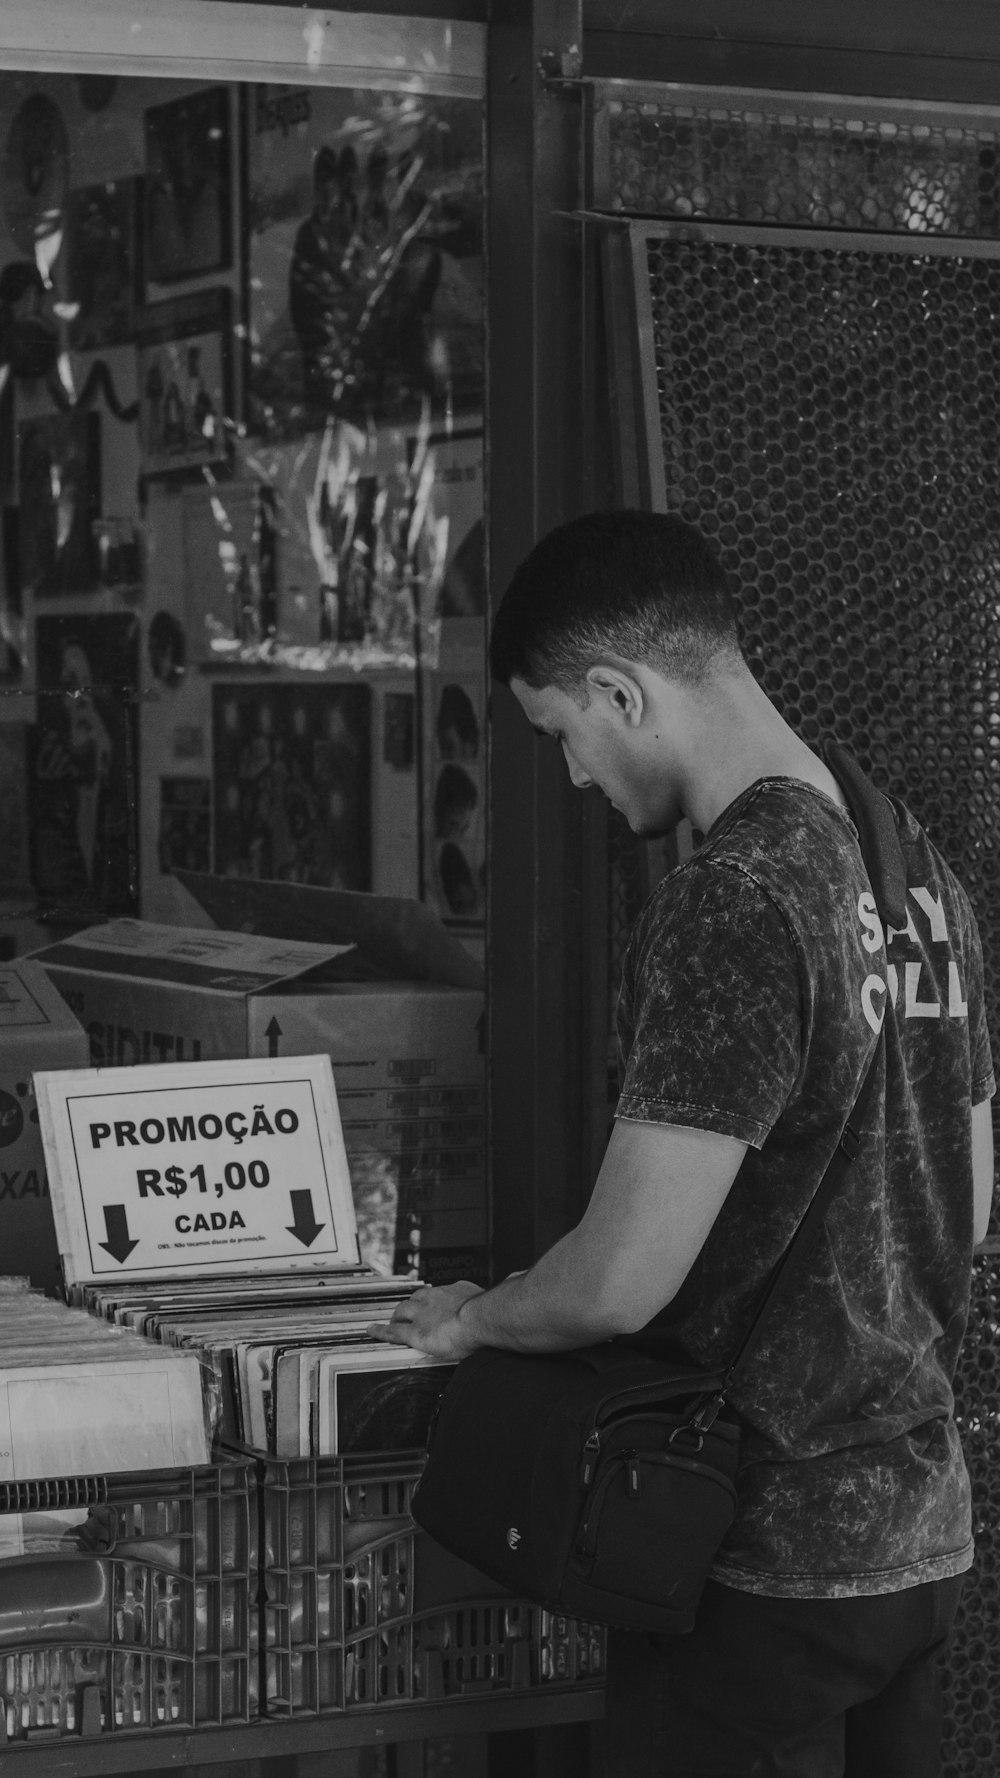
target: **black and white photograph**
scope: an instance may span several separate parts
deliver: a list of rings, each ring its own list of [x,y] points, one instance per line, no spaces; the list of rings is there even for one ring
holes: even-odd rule
[[[176,869],[205,872],[211,869],[211,784],[209,779],[173,776],[160,778],[160,816],[158,846],[158,864],[162,874],[171,876]]]
[[[138,323],[138,369],[140,461],[142,473],[150,477],[189,472],[228,460],[233,422],[231,411],[231,295],[222,286],[150,305],[141,311]]]
[[[19,507],[18,538],[22,589],[37,598],[92,590],[98,579],[99,568],[94,526],[101,513],[101,413],[88,410],[56,413],[22,420],[19,425]]]
[[[230,266],[232,254],[230,91],[226,86],[201,89],[147,110],[145,120],[145,264],[147,285],[170,285]]]
[[[139,625],[132,613],[38,617],[36,627],[38,718],[34,731],[30,769],[31,834],[34,876],[41,906],[54,916],[76,918],[81,924],[135,911],[134,861],[138,804],[137,693]]]
[[[100,183],[73,191],[69,197],[67,225],[67,290],[65,299],[69,313],[69,336],[72,347],[81,352],[117,346],[134,338],[138,303],[141,299],[140,222],[141,182],[136,177]]]

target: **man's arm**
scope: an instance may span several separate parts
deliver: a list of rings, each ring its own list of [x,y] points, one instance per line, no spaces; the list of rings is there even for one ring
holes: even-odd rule
[[[987,1099],[974,1107],[971,1114],[974,1200],[974,1241],[977,1246],[986,1240],[992,1201],[994,1174],[994,1159],[991,1100]]]
[[[459,1359],[483,1344],[524,1352],[564,1350],[639,1330],[676,1295],[707,1237],[743,1160],[745,1143],[713,1132],[670,1125],[620,1120],[615,1125],[589,1206],[581,1222],[530,1268],[483,1293],[468,1283],[422,1290],[397,1309],[383,1336],[394,1343],[409,1344],[442,1358]]]

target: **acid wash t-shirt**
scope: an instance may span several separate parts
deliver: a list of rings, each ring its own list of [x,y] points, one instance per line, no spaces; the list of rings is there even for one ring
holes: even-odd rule
[[[619,1006],[621,1118],[709,1129],[748,1143],[747,1155],[694,1268],[658,1322],[694,1360],[713,1368],[732,1359],[759,1297],[835,1151],[885,1016],[886,1042],[861,1150],[806,1266],[730,1400],[745,1423],[737,1518],[716,1560],[714,1579],[741,1590],[793,1598],[885,1593],[964,1571],[972,1561],[969,1485],[953,1415],[952,1379],[968,1313],[973,1230],[970,1109],[996,1090],[984,1015],[980,942],[967,896],[912,816],[892,802],[907,865],[907,927],[884,938],[851,819],[822,793],[795,779],[759,780],[724,811],[693,858],[663,880],[641,913],[628,947]]]

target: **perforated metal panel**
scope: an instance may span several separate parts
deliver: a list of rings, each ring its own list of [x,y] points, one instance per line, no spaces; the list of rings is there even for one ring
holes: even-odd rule
[[[619,89],[609,82],[598,89],[596,112],[595,196],[601,208],[668,217],[718,219],[786,225],[995,238],[1000,214],[1000,155],[995,118],[887,104],[879,117],[858,107],[797,96],[729,92],[701,95],[693,88],[682,99],[655,87]]]
[[[972,1480],[976,1566],[966,1585],[949,1657],[944,1670],[946,1724],[945,1737],[945,1778],[996,1778],[1000,1764],[1000,1462],[1000,1256],[993,1254],[979,1259],[973,1283],[972,1307],[957,1387],[957,1408],[966,1458]]]
[[[631,225],[644,378],[650,479],[655,503],[683,514],[713,539],[734,581],[745,651],[766,690],[796,729],[813,745],[834,732],[877,778],[904,796],[958,871],[981,917],[992,1030],[1000,1034],[996,915],[1000,899],[1000,260],[926,242],[918,254],[897,240],[813,238],[786,232],[638,223]]]
[[[634,221],[612,230],[606,250],[621,433],[622,490],[625,501],[678,511],[712,537],[734,580],[745,650],[768,694],[809,743],[836,733],[880,782],[903,795],[959,873],[980,916],[993,1043],[1000,1044],[1000,266],[996,207],[997,135],[985,127],[866,119],[845,105],[838,117],[784,115],[778,107],[677,106],[644,93],[619,108],[597,105],[596,186],[609,211],[645,207],[678,216],[717,215],[715,223]],[[948,1778],[997,1778],[1000,1762],[1000,1263],[993,1257],[980,1269],[958,1388],[975,1493],[979,1549],[948,1671]],[[845,230],[747,226],[755,216]]]

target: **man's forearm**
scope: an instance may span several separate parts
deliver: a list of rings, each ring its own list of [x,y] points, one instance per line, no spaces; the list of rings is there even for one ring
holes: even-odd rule
[[[572,1231],[526,1272],[513,1275],[487,1291],[465,1300],[458,1315],[463,1328],[479,1344],[526,1352],[567,1350],[607,1338],[622,1330],[612,1308],[605,1306],[581,1253],[576,1231]]]

